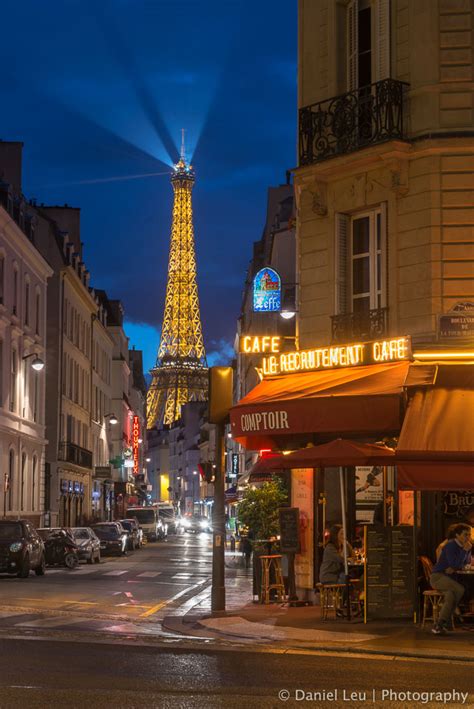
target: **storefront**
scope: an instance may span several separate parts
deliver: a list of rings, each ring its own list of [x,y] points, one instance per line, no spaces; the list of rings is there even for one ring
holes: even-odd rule
[[[85,497],[88,493],[87,486],[81,481],[73,478],[72,474],[68,477],[64,477],[60,478],[60,490],[59,523],[60,526],[71,527],[81,525],[83,521],[86,507],[85,502]],[[62,472],[67,475],[67,470]]]
[[[231,410],[231,428],[233,437],[248,449],[287,452],[341,438],[368,443],[382,442],[397,449],[397,456],[404,456],[402,465],[348,465],[344,466],[345,500],[349,538],[353,539],[359,524],[371,523],[376,506],[384,508],[384,500],[391,499],[383,521],[388,525],[414,523],[415,494],[421,496],[416,507],[421,529],[421,545],[433,553],[445,530],[444,518],[445,498],[446,481],[456,471],[456,487],[459,491],[459,475],[462,468],[466,489],[474,488],[472,472],[474,468],[472,417],[468,414],[474,410],[474,362],[470,353],[420,351],[412,353],[410,338],[404,337],[391,340],[337,346],[297,352],[277,354],[264,358],[261,369],[261,382]],[[341,521],[341,499],[336,468],[320,470],[309,467],[291,470],[291,504],[299,508],[304,535],[303,552],[297,556],[297,581],[300,589],[313,590],[317,581],[325,531],[330,524]],[[423,475],[434,487],[410,486],[410,477]]]

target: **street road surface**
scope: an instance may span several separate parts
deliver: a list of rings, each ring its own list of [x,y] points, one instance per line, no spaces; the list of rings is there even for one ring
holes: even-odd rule
[[[474,693],[464,703],[416,702],[405,699],[407,692],[445,692],[449,689],[467,693],[473,690],[472,667],[456,663],[355,658],[313,655],[299,652],[281,653],[199,648],[185,650],[100,644],[53,642],[46,640],[0,640],[1,663],[0,694],[0,709],[23,708],[116,709],[133,707],[148,708],[159,707],[189,709],[283,707],[381,707],[388,709],[395,707],[448,707],[473,706]],[[333,692],[338,689],[338,701],[295,701],[296,692]],[[400,693],[401,701],[389,700],[381,701],[383,690]],[[281,701],[277,694],[282,691],[290,694],[289,701]],[[348,696],[357,697],[350,701],[343,701],[343,689]],[[377,702],[372,701],[374,689]]]
[[[74,571],[63,568],[48,568],[44,577],[36,577],[32,572],[27,580],[0,575],[0,630],[7,628],[23,629],[72,628],[76,631],[85,630],[116,630],[122,632],[127,629],[127,623],[160,622],[164,615],[172,613],[189,598],[208,586],[212,575],[212,551],[210,534],[170,536],[167,541],[153,543],[124,557],[104,557],[100,565],[89,565],[82,563]]]

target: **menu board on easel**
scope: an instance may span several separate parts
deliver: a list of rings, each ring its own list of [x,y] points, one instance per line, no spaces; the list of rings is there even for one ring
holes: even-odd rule
[[[395,618],[408,618],[413,615],[415,606],[414,590],[413,543],[413,528],[409,526],[403,526],[385,527],[376,525],[366,527],[365,538],[366,557],[365,574],[366,606],[366,619]]]

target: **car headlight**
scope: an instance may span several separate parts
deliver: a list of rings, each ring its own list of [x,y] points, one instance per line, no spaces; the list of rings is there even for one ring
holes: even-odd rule
[[[22,544],[21,542],[16,542],[11,544],[9,549],[10,549],[11,552],[17,552],[21,550],[23,545]]]

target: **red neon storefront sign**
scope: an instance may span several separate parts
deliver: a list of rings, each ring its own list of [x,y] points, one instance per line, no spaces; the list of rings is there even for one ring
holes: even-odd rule
[[[133,419],[132,430],[132,442],[133,464],[133,474],[138,475],[140,471],[139,468],[139,450],[140,428],[140,422],[138,416],[134,415]]]

